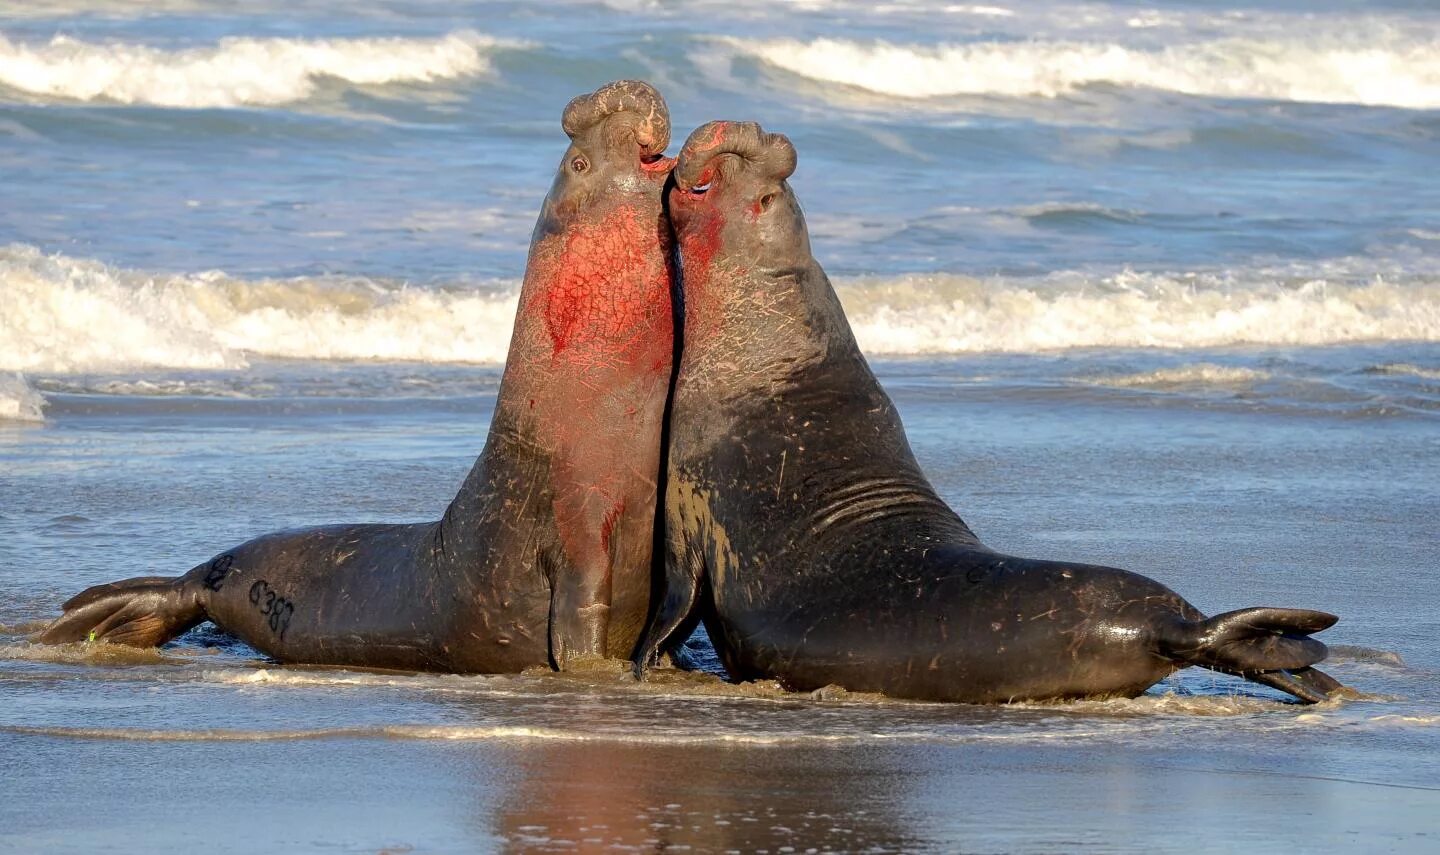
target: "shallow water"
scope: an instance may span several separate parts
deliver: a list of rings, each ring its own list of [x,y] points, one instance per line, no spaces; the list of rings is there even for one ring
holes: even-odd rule
[[[94,0],[0,1],[0,842],[8,851],[379,851],[570,850],[907,851],[1232,850],[1244,847],[1433,851],[1440,833],[1440,576],[1440,184],[1424,180],[1440,156],[1440,16],[1428,2],[1091,2],[985,3],[718,0],[575,2]],[[812,696],[669,671],[640,686],[617,667],[580,675],[460,677],[287,668],[203,627],[158,653],[84,644],[44,649],[26,640],[73,593],[100,580],[185,570],[222,547],[277,528],[341,521],[406,521],[438,516],[480,449],[498,384],[530,229],[564,143],[557,116],[569,97],[619,76],[646,76],[667,94],[679,137],[709,118],[754,118],[793,137],[801,159],[792,183],[807,212],[814,244],[935,485],[989,545],[1020,554],[1113,564],[1154,576],[1210,613],[1259,604],[1338,612],[1328,669],[1357,693],[1313,708],[1211,672],[1182,671],[1138,699],[987,707],[905,703],[831,690]]]
[[[219,849],[415,846],[417,851],[566,847],[563,841],[597,840],[624,847],[760,848],[1054,850],[1340,843],[1424,850],[1440,800],[1440,743],[1434,530],[1439,442],[1431,415],[1268,410],[1165,391],[957,378],[995,376],[1014,366],[1011,359],[878,362],[927,472],[988,543],[1016,552],[1112,563],[1154,575],[1211,612],[1258,603],[1313,607],[1339,612],[1328,670],[1363,695],[1306,708],[1266,689],[1202,671],[1181,672],[1135,700],[981,707],[908,703],[838,692],[796,696],[772,684],[733,686],[708,673],[663,672],[638,685],[619,667],[586,674],[473,677],[368,673],[277,666],[230,639],[202,628],[160,653],[86,644],[47,648],[24,640],[70,594],[94,581],[187,568],[220,546],[272,528],[347,519],[400,520],[437,513],[472,462],[494,395],[372,398],[334,390],[369,388],[379,367],[332,368],[309,381],[330,393],[289,398],[58,393],[47,425],[0,428],[6,504],[0,515],[0,739],[10,766],[0,804],[0,845],[77,851],[205,845]],[[1071,355],[1067,373],[1109,371],[1115,357]],[[1165,822],[1177,810],[1187,817],[1183,830]],[[1204,353],[1218,364],[1244,355]]]

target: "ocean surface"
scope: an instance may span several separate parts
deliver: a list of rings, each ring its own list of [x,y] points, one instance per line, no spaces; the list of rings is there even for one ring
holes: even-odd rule
[[[1434,852],[1440,845],[1440,6],[1428,0],[1193,2],[705,0],[530,3],[429,0],[0,0],[0,851],[315,851],[1214,851],[1250,848]],[[160,651],[32,644],[27,638],[83,586],[129,576],[180,573],[223,547],[273,529],[320,523],[436,519],[480,450],[495,397],[532,224],[565,144],[558,117],[568,98],[619,77],[645,77],[668,97],[678,138],[710,118],[752,119],[792,137],[800,156],[792,184],[807,212],[814,245],[933,482],[987,544],[1008,552],[1124,566],[1167,583],[1208,613],[1261,604],[1335,611],[1328,670],[1357,692],[1313,708],[1211,672],[1183,671],[1136,700],[996,707],[903,703],[831,690],[814,696],[676,671],[639,686],[618,670],[497,677],[421,676],[282,667],[207,627]],[[692,657],[714,669],[703,636]]]

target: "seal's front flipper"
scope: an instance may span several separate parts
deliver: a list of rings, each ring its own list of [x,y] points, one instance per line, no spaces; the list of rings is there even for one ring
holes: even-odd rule
[[[567,591],[562,587],[552,591],[549,621],[549,639],[552,667],[563,672],[574,660],[602,658],[606,657],[610,608],[609,604],[594,602],[581,606],[579,597],[567,596]]]
[[[656,606],[653,611],[644,634],[633,658],[634,672],[637,679],[644,679],[646,671],[655,664],[683,626],[693,626],[704,583],[704,563],[702,558],[687,546],[678,557],[673,546],[667,552],[663,575],[657,587]]]
[[[169,641],[204,621],[207,616],[196,595],[177,577],[141,577],[91,587],[65,603],[62,615],[41,633],[40,642],[50,644],[84,641],[103,641],[137,647],[154,647]]]
[[[1201,621],[1178,620],[1160,634],[1161,652],[1181,665],[1196,665],[1231,674],[1284,691],[1307,703],[1323,701],[1342,688],[1338,681],[1311,667],[1326,658],[1329,652],[1323,643],[1308,636],[1332,626],[1339,619],[1334,615],[1320,611],[1274,608],[1253,608],[1224,613]]]
[[[608,557],[597,553],[587,567],[580,566],[563,556],[541,551],[540,563],[551,584],[548,636],[551,664],[557,670],[564,671],[574,660],[597,659],[606,657],[610,610],[610,585]]]

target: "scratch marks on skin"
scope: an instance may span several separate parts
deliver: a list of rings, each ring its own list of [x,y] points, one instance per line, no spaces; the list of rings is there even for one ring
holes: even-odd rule
[[[792,328],[804,326],[803,322],[796,312],[782,310],[780,306],[785,302],[784,295],[772,292],[762,287],[751,288],[748,301],[757,315],[774,319],[780,323],[768,332],[776,338],[785,339],[793,338]]]
[[[535,534],[556,552],[546,574],[553,591],[572,586],[580,608],[609,604],[615,575],[648,565],[652,541],[634,533],[652,530],[662,414],[669,385],[674,340],[671,289],[674,277],[670,234],[660,203],[660,181],[636,183],[582,207],[554,197],[547,204],[555,214],[548,230],[532,247],[501,407],[534,448],[526,454],[547,461],[548,472],[527,482],[523,498],[512,484],[505,501],[529,509],[533,498],[553,523],[554,530]],[[634,111],[640,122],[612,123],[617,128],[669,139],[663,108],[642,98]],[[603,114],[616,104],[575,103],[577,121],[593,108]],[[627,574],[622,590],[632,600],[638,587]],[[627,95],[618,90],[601,92],[604,97]],[[660,176],[669,166],[663,163],[652,171]],[[633,157],[633,142],[624,142]]]

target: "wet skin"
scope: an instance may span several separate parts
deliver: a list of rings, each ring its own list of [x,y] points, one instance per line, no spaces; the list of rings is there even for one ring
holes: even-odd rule
[[[749,123],[710,123],[694,132],[681,152],[669,201],[681,259],[684,298],[683,349],[672,403],[664,516],[665,566],[662,599],[636,660],[640,672],[702,618],[732,678],[776,678],[798,691],[831,685],[907,698],[975,702],[1138,694],[1177,668],[1196,664],[1242,675],[1311,701],[1322,699],[1339,685],[1309,666],[1325,658],[1325,645],[1308,637],[1336,620],[1323,612],[1280,609],[1245,610],[1208,619],[1168,587],[1116,568],[1010,557],[987,548],[933,490],[914,459],[895,408],[861,355],[833,289],[811,252],[803,215],[787,182],[797,160],[789,141]]]
[[[579,658],[631,656],[650,608],[654,524],[663,414],[674,358],[671,235],[661,196],[673,162],[661,156],[669,141],[669,117],[660,95],[644,83],[621,81],[574,100],[562,120],[570,141],[534,231],[509,355],[485,448],[441,521],[406,525],[341,525],[269,534],[226,551],[177,579],[144,579],[91,589],[65,605],[67,612],[42,637],[47,641],[102,640],[143,645],[160,643],[206,619],[280,661],[455,672],[510,672],[548,663],[562,668]]]

